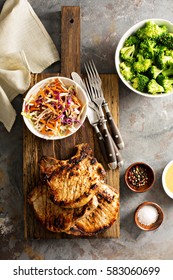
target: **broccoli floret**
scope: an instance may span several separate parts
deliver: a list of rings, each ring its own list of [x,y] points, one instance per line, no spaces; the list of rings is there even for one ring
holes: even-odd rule
[[[158,25],[152,21],[147,21],[149,22],[146,22],[144,26],[137,30],[136,35],[141,39],[145,39],[149,38],[154,39],[158,39],[159,37],[167,32],[168,32],[168,30],[166,26],[165,25],[161,26]]]
[[[120,71],[122,75],[126,80],[130,82],[133,87],[134,88],[142,92],[147,92],[151,94],[156,94],[173,91],[173,32],[168,32],[168,29],[166,25],[158,25],[153,20],[148,21],[140,28],[134,33],[126,39],[124,45],[120,51],[120,57],[121,61],[120,66]]]
[[[168,33],[163,34],[159,39],[159,42],[163,45],[167,47],[169,49],[173,49],[173,33],[168,32]]]
[[[155,79],[151,79],[148,84],[147,86],[148,90],[149,93],[154,94],[160,93],[164,92],[164,89],[160,84],[159,85]]]
[[[136,71],[138,73],[146,72],[152,64],[152,60],[150,59],[145,59],[142,54],[138,54],[137,57],[138,60],[134,62],[133,67],[134,67],[134,71]]]
[[[138,37],[134,35],[130,35],[132,36],[129,36],[126,40],[124,44],[124,46],[132,46],[133,45],[138,46],[140,42],[140,41]]]
[[[162,75],[159,75],[157,79],[157,82],[164,88],[164,92],[165,92],[167,93],[172,91],[173,89],[173,85],[172,87],[173,82],[173,78],[169,78]]]
[[[131,80],[133,88],[134,88],[142,92],[145,92],[148,81],[149,83],[149,78],[147,76],[140,74],[136,74],[138,75]]]
[[[152,79],[156,79],[157,77],[163,70],[158,68],[154,65],[152,65],[148,70],[148,76]]]
[[[173,57],[170,55],[166,54],[167,52],[168,51],[164,48],[160,48],[160,52],[157,54],[156,58],[155,62],[156,60],[156,65],[159,67],[157,68],[164,69],[169,65],[173,63]]]
[[[173,59],[173,49],[168,49],[166,46],[165,49],[165,54],[171,56],[172,56]]]
[[[139,51],[145,58],[149,58],[153,59],[155,57],[155,53],[157,53],[157,49],[155,49],[156,43],[154,40],[150,39],[146,39],[146,40],[141,42],[139,49]]]
[[[131,46],[123,47],[120,52],[120,56],[122,60],[123,58],[123,60],[132,62],[133,60],[133,58],[135,50],[135,46],[133,45]]]
[[[168,68],[162,71],[162,74],[165,76],[173,76],[173,64],[170,64]]]
[[[134,74],[134,73],[130,64],[131,63],[126,62],[122,62],[121,64],[120,62],[120,71],[124,78],[128,81],[129,81],[133,78]]]
[[[155,59],[157,55],[163,52],[163,53],[167,55],[166,51],[167,53],[167,48],[166,47],[159,44],[158,43],[155,47]]]

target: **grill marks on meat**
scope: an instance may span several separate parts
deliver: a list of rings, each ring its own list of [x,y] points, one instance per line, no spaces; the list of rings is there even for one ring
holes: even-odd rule
[[[96,193],[101,181],[105,178],[105,171],[102,165],[92,156],[92,152],[88,145],[89,144],[81,144],[77,146],[77,154],[70,159],[66,160],[60,160],[55,163],[56,169],[44,159],[44,165],[42,160],[41,167],[42,173],[43,169],[48,178],[47,183],[49,187],[50,195],[53,202],[60,206],[71,208],[81,207],[82,206],[89,202],[89,201],[94,195]],[[53,169],[53,172],[50,176],[50,173]]]
[[[46,182],[54,171],[60,166],[59,161],[60,160],[55,159],[55,158],[43,156],[40,161],[39,163],[40,171],[40,176],[42,181]]]
[[[67,209],[65,210],[59,207],[55,207],[55,206],[52,201],[48,198],[48,194],[47,187],[45,186],[41,186],[35,188],[30,195],[28,200],[29,202],[32,206],[37,217],[40,221],[48,230],[52,231],[56,231],[58,232],[63,231],[69,228],[69,225],[72,225],[73,219],[73,214],[74,210],[72,209]]]
[[[41,179],[45,177],[49,178],[52,173],[59,167],[61,167],[61,162],[63,166],[67,163],[73,165],[80,161],[79,159],[79,155],[80,153],[80,158],[81,160],[88,155],[92,157],[93,155],[92,149],[90,148],[88,144],[81,144],[76,146],[77,150],[76,155],[71,158],[67,160],[59,160],[51,157],[43,156],[40,161],[39,163],[40,171],[40,175]],[[63,169],[65,167],[62,167],[62,168]]]
[[[111,226],[116,220],[118,216],[119,212],[119,198],[117,194],[111,188],[111,187],[105,184],[101,184],[99,188],[98,192],[85,206],[77,208],[65,208],[58,206],[51,201],[48,196],[48,191],[46,186],[36,187],[31,193],[28,200],[32,206],[37,217],[40,221],[49,231],[56,232],[64,232],[78,236],[92,236],[101,232],[102,232]]]
[[[32,207],[37,217],[40,221],[49,231],[58,232],[65,232],[67,231],[73,226],[74,222],[78,220],[86,215],[88,215],[98,206],[98,202],[96,197],[94,196],[87,205],[84,206],[79,208],[63,208],[54,204],[50,199],[49,200],[47,186],[40,186],[35,188],[34,189],[30,194],[28,198],[28,201]]]
[[[117,219],[119,212],[119,197],[117,193],[109,186],[105,184],[101,184],[97,193],[98,205],[89,215],[83,216],[80,220],[76,221],[75,222],[74,224],[67,233],[76,235],[91,236],[101,232],[105,230],[111,226]]]
[[[59,160],[49,157],[42,157],[39,163],[40,167],[40,175],[41,181],[39,186],[34,188],[32,192],[29,194],[28,201],[32,207],[37,217],[47,230],[54,232],[64,232],[78,236],[91,236],[101,232],[110,227],[117,219],[119,211],[119,198],[116,192],[109,186],[104,183],[105,171],[103,167],[93,156],[92,151],[88,144],[81,144],[76,146],[77,150],[76,155],[67,160]]]

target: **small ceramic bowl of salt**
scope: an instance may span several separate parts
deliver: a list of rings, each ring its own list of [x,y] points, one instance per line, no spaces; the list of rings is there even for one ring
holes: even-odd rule
[[[162,208],[157,204],[153,202],[143,202],[143,203],[139,205],[135,211],[135,213],[134,217],[136,225],[141,229],[145,231],[151,231],[156,229],[162,224],[164,216]]]

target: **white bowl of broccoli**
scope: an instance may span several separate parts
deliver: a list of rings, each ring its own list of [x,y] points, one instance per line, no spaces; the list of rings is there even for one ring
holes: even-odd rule
[[[131,90],[143,96],[150,97],[164,97],[173,94],[173,24],[167,20],[161,19],[146,19],[132,26],[121,38],[116,49],[115,56],[115,64],[117,72],[123,83]]]

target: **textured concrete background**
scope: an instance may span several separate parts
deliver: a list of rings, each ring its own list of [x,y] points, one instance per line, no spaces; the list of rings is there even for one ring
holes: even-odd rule
[[[173,233],[173,201],[162,191],[161,176],[163,169],[167,162],[173,159],[173,127],[172,123],[173,115],[173,96],[155,100],[139,96],[131,92],[120,81],[120,127],[126,146],[122,154],[125,160],[124,166],[121,170],[121,235],[119,239],[101,240],[57,240],[23,241],[23,202],[22,179],[22,119],[20,115],[22,101],[22,97],[17,97],[13,103],[18,113],[16,121],[10,135],[0,123],[0,259],[173,259],[173,253],[172,239]],[[114,60],[114,55],[117,44],[121,36],[128,28],[142,19],[151,18],[163,18],[171,21],[173,13],[173,0],[128,0],[109,0],[105,1],[101,0],[89,1],[80,0],[76,1],[44,0],[28,0],[46,28],[60,51],[60,11],[62,5],[80,5],[81,9],[81,68],[88,59],[93,58],[98,68],[101,73],[115,73]],[[126,167],[134,161],[144,161],[149,163],[154,169],[156,173],[156,182],[154,186],[149,192],[141,194],[134,194],[125,186],[123,177]],[[133,221],[133,215],[136,208],[140,203],[147,200],[154,201],[162,207],[165,215],[164,222],[160,228],[153,232],[143,232],[136,227]],[[53,72],[60,70],[60,62],[47,69]],[[5,1],[0,0],[0,9]]]

